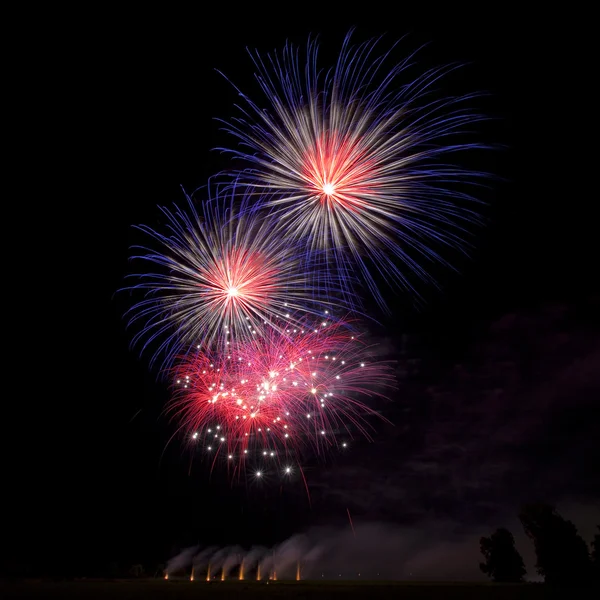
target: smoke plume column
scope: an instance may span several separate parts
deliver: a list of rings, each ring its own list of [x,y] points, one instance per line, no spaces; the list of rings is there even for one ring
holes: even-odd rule
[[[285,541],[274,550],[274,572],[279,573],[280,577],[289,575],[291,576],[294,566],[296,566],[296,571],[302,556],[306,553],[307,541],[304,536],[297,535]]]
[[[222,568],[225,560],[229,553],[230,547],[226,547],[221,549],[216,552],[209,558],[208,567],[207,577],[207,581],[209,581],[213,575],[217,573],[221,568],[221,578],[223,573]]]
[[[423,542],[423,529],[401,527],[388,523],[356,523],[354,535],[347,524],[339,528],[315,528],[302,535],[296,535],[270,548],[256,546],[246,549],[239,546],[209,547],[200,550],[196,547],[187,548],[168,561],[165,577],[169,579],[192,566],[194,581],[202,580],[205,567],[207,581],[235,579],[240,580],[274,580],[297,581],[316,578],[335,579],[405,579],[465,580],[480,575],[477,568],[479,557],[478,536],[467,532],[457,533],[454,522],[437,522],[430,525],[428,535],[435,536],[438,541],[434,547]],[[465,567],[465,558],[472,555],[467,564],[474,565],[473,570]],[[235,571],[238,564],[241,571]]]
[[[199,575],[199,574],[204,568],[208,568],[210,558],[214,553],[218,551],[218,546],[213,546],[204,549],[195,555],[192,560],[192,572],[195,580]],[[207,574],[207,579],[209,579],[209,574]]]
[[[239,546],[235,546],[230,549],[229,554],[224,561],[222,570],[224,578],[227,578],[231,571],[236,565],[240,565],[243,559],[241,557],[244,550]]]
[[[188,568],[192,563],[194,555],[198,552],[198,546],[194,546],[185,549],[179,554],[172,558],[167,562],[166,573],[167,576],[174,573]]]
[[[259,562],[261,558],[266,552],[266,548],[260,546],[256,546],[251,548],[249,552],[242,557],[242,561],[244,576],[245,578],[245,573],[248,573],[257,566],[257,579],[260,579],[260,571]]]

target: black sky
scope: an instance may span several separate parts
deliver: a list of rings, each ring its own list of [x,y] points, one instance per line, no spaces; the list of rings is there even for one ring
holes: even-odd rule
[[[28,272],[40,277],[34,292],[40,300],[24,300],[32,330],[18,401],[9,461],[16,476],[11,493],[14,536],[5,545],[8,554],[45,572],[94,573],[113,560],[160,562],[177,546],[194,543],[275,543],[296,532],[319,526],[347,527],[347,507],[364,523],[393,522],[397,528],[410,528],[417,546],[435,554],[448,541],[437,536],[435,526],[474,538],[515,515],[521,502],[535,498],[562,503],[574,512],[599,500],[597,429],[593,416],[599,387],[597,250],[593,233],[593,203],[582,172],[585,156],[574,135],[585,126],[584,108],[574,96],[580,63],[571,59],[574,49],[551,28],[526,23],[510,14],[461,12],[416,17],[372,11],[367,14],[295,10],[292,16],[226,7],[217,12],[163,22],[160,14],[82,16],[78,29],[51,37],[47,55],[40,51],[35,104],[47,125],[34,131],[54,176],[37,194],[32,205],[39,249],[22,251]],[[430,294],[422,311],[405,308],[403,299],[381,338],[407,372],[388,415],[397,426],[383,429],[375,445],[361,444],[331,465],[312,464],[308,475],[314,486],[312,508],[300,487],[280,493],[278,489],[233,489],[218,475],[209,483],[206,468],[190,461],[177,440],[162,453],[174,429],[160,412],[168,394],[129,345],[122,317],[125,302],[114,295],[127,271],[133,224],[158,222],[157,205],[183,201],[180,185],[191,191],[227,164],[211,148],[231,142],[213,119],[234,114],[235,92],[215,70],[220,69],[241,86],[252,87],[252,66],[244,47],[273,50],[289,40],[302,45],[310,33],[317,34],[332,53],[352,25],[359,41],[384,32],[390,41],[408,35],[401,48],[411,49],[430,41],[422,56],[427,66],[454,61],[471,63],[464,76],[471,88],[489,92],[486,107],[497,120],[492,141],[507,145],[487,163],[503,178],[488,192],[490,225],[478,235],[473,260],[462,266],[462,274],[444,277],[444,291]]]

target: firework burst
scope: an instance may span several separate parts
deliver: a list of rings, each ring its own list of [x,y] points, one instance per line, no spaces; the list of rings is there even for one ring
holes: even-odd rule
[[[167,220],[164,234],[144,225],[137,228],[151,238],[157,248],[135,247],[142,252],[132,257],[152,267],[149,272],[134,276],[139,282],[126,289],[144,294],[128,312],[130,326],[142,324],[134,338],[134,344],[142,344],[143,350],[150,346],[154,349],[152,363],[162,355],[165,369],[171,366],[174,358],[193,346],[205,350],[215,349],[224,353],[234,340],[247,341],[252,339],[263,326],[274,321],[285,319],[289,322],[293,313],[299,309],[308,310],[318,295],[317,289],[310,286],[299,264],[297,248],[273,233],[269,223],[250,218],[245,209],[247,198],[234,205],[235,190],[228,194],[219,193],[197,209],[189,197],[188,211],[161,209]]]
[[[475,199],[463,185],[479,181],[484,174],[447,164],[452,155],[482,146],[464,141],[463,133],[483,119],[466,108],[473,95],[441,98],[435,91],[440,80],[456,66],[432,69],[415,79],[407,78],[414,54],[387,71],[388,52],[378,55],[378,39],[352,47],[348,34],[334,68],[325,71],[318,66],[318,44],[310,40],[304,60],[295,46],[287,45],[283,51],[263,58],[258,52],[250,53],[257,70],[255,75],[265,97],[264,104],[256,103],[240,92],[246,103],[242,117],[225,123],[226,129],[240,140],[239,148],[227,150],[252,165],[235,176],[261,194],[267,189],[272,195],[257,202],[258,208],[267,209],[279,231],[290,239],[301,240],[309,257],[325,254],[328,268],[351,286],[347,277],[356,271],[381,305],[386,306],[372,273],[378,271],[387,282],[413,289],[411,272],[426,280],[431,278],[422,263],[447,262],[443,248],[466,250],[465,233],[468,224],[479,221]]]
[[[345,323],[328,319],[304,328],[268,328],[258,340],[237,344],[232,353],[210,357],[201,352],[186,358],[174,370],[175,392],[171,410],[187,436],[195,443],[201,442],[207,453],[230,464],[237,473],[245,472],[248,464],[262,472],[267,472],[269,462],[281,466],[297,463],[306,452],[320,454],[344,444],[356,432],[369,438],[372,427],[367,420],[370,415],[380,415],[364,400],[384,396],[385,390],[394,384],[393,372],[389,364],[371,358],[368,349]]]

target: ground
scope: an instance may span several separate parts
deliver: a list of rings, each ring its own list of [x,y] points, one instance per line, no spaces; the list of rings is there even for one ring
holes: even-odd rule
[[[156,580],[96,581],[89,580],[56,582],[33,581],[0,583],[0,597],[7,600],[11,598],[46,598],[85,599],[108,598],[112,600],[157,599],[166,600],[207,599],[222,600],[233,597],[237,600],[256,600],[308,598],[337,598],[347,600],[362,598],[373,600],[397,599],[410,600],[448,600],[469,599],[501,600],[505,599],[530,600],[565,597],[573,599],[584,596],[564,591],[557,595],[540,584],[507,585],[459,583],[344,582],[303,581],[299,582],[214,582],[175,580]]]

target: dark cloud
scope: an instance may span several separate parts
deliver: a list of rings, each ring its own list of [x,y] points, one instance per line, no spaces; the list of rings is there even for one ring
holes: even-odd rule
[[[433,535],[432,523],[444,522],[455,534],[448,544],[460,543],[461,536],[471,536],[477,554],[478,536],[516,516],[522,503],[536,499],[568,506],[593,506],[600,498],[600,451],[598,442],[600,435],[597,404],[600,390],[600,335],[594,320],[597,302],[574,306],[552,305],[534,311],[506,314],[477,335],[468,349],[453,361],[437,362],[435,356],[420,361],[408,354],[398,367],[402,378],[397,400],[387,413],[396,427],[380,427],[381,434],[373,444],[357,442],[348,458],[310,478],[314,502],[328,504],[328,517],[337,512],[343,518],[348,507],[357,521],[377,519],[417,528],[433,549],[429,558],[419,558],[424,566],[437,552],[443,565],[450,555]],[[572,509],[584,530],[600,519],[600,510],[584,512]]]

